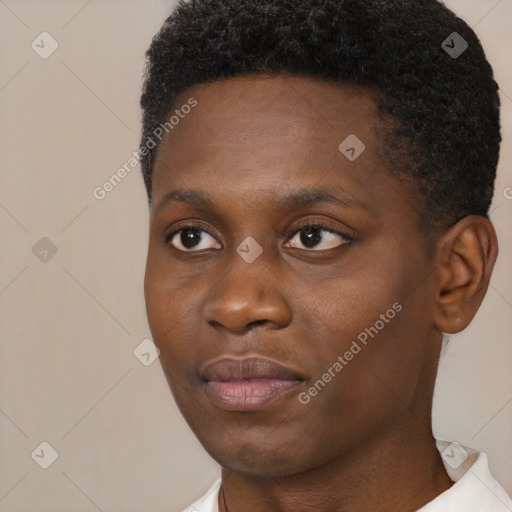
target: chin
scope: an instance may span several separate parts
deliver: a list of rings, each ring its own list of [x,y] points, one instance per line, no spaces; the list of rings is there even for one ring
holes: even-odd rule
[[[223,439],[215,438],[202,439],[198,437],[203,446],[209,454],[222,468],[234,473],[261,478],[290,476],[307,470],[316,465],[312,458],[298,451],[297,446],[305,447],[303,442],[286,443],[281,439],[277,439],[270,444],[268,438],[265,442],[254,440],[250,441],[241,437],[235,437],[227,435]]]

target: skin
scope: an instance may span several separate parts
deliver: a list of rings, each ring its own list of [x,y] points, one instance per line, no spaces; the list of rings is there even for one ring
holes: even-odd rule
[[[160,360],[179,408],[206,451],[222,465],[223,496],[219,496],[219,509],[232,512],[345,510],[414,511],[453,485],[437,452],[431,430],[432,398],[443,332],[455,333],[469,325],[485,294],[497,251],[496,235],[488,219],[468,216],[444,233],[427,235],[418,229],[421,201],[412,185],[391,178],[383,157],[380,135],[385,127],[369,90],[283,74],[274,77],[248,75],[188,89],[175,104],[179,106],[193,96],[199,104],[162,140],[154,169],[145,291],[148,319],[154,340],[161,351]],[[305,378],[300,387],[257,411],[226,411],[208,397],[199,373],[203,364],[221,356],[264,356],[297,370]],[[308,390],[367,327],[373,326],[397,302],[403,307],[307,405],[298,400],[299,393]],[[281,204],[282,195],[327,188],[344,203]],[[197,236],[198,249],[180,250],[180,233],[169,239],[167,235],[193,221],[205,231]],[[356,134],[367,148],[354,162],[349,161],[337,147],[349,134]],[[202,207],[178,200],[162,201],[170,192],[195,190],[210,199],[211,205]],[[310,221],[326,226],[316,247],[302,244],[300,230]],[[250,235],[262,248],[261,256],[249,264],[235,250]]]

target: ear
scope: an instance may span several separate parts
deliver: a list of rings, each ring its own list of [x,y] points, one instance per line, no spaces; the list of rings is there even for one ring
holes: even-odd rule
[[[480,216],[468,216],[460,221],[441,237],[437,245],[436,259],[435,263],[438,275],[437,290],[437,297],[434,314],[434,325],[442,332],[450,334],[459,332],[466,328],[472,320],[481,304],[488,287],[498,251],[498,244],[495,229],[489,220]]]

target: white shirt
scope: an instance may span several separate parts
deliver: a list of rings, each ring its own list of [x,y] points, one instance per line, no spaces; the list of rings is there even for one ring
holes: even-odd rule
[[[416,512],[512,512],[512,501],[500,484],[495,480],[490,471],[486,454],[462,446],[455,442],[436,440],[437,447],[442,456],[446,471],[455,484]],[[221,481],[220,477],[203,497],[193,503],[183,512],[218,512],[218,498]]]

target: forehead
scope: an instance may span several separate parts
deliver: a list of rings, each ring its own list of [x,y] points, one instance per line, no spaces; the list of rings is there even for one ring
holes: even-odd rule
[[[201,189],[211,194],[217,193],[220,200],[233,198],[234,189],[242,199],[253,200],[259,195],[269,197],[276,193],[276,188],[290,188],[295,185],[340,187],[353,193],[354,199],[373,204],[381,192],[369,184],[381,185],[390,181],[383,156],[381,134],[384,128],[384,123],[370,91],[360,86],[325,82],[309,78],[282,74],[277,76],[249,75],[192,87],[178,98],[170,115],[193,97],[197,104],[163,139],[159,147],[153,175],[153,200],[155,205],[171,188]]]
[[[171,132],[161,145],[193,144],[193,138],[199,138],[211,149],[220,142],[224,148],[228,144],[234,149],[246,146],[257,148],[256,144],[265,142],[264,137],[277,137],[284,142],[324,141],[327,145],[343,136],[347,131],[358,132],[361,138],[369,139],[375,136],[374,129],[381,120],[369,90],[352,84],[336,84],[293,75],[283,74],[277,76],[259,75],[250,75],[194,86],[178,97],[172,109],[178,109],[193,96],[199,103]]]

